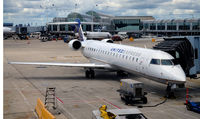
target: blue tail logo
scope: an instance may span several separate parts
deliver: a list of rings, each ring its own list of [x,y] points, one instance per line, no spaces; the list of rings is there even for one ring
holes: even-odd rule
[[[76,27],[75,31],[78,32],[79,36],[79,40],[82,41],[86,40],[85,39],[85,35],[84,37],[83,31],[81,25],[80,19],[77,19],[75,20],[78,24],[75,25]]]

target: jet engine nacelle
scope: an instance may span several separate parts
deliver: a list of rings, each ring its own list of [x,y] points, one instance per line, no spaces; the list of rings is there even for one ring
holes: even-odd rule
[[[73,40],[71,40],[68,44],[68,46],[74,50],[79,50],[82,46],[81,42],[79,40],[75,39]]]
[[[113,43],[113,40],[109,39],[103,39],[102,42]]]

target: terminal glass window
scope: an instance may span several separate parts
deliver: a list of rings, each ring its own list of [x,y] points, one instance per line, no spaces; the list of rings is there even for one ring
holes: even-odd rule
[[[84,24],[85,25],[80,25],[82,26],[82,30],[85,31],[86,31],[86,25]]]
[[[66,31],[70,30],[67,28],[69,27],[67,23],[65,26],[65,31]]]
[[[145,30],[148,29],[148,23],[144,23],[143,26],[144,31]]]
[[[57,31],[57,25],[53,25],[53,31]]]
[[[115,30],[122,31],[139,30],[140,22],[140,20],[138,19],[114,19],[113,22],[114,22]]]
[[[151,64],[160,65],[160,59],[152,59],[150,63]]]
[[[195,30],[200,30],[200,21],[198,22],[193,22],[192,25],[192,29]]]
[[[86,25],[86,31],[91,31],[91,25]]]
[[[48,31],[51,31],[51,25],[48,25]]]
[[[154,23],[150,24],[150,30],[156,30],[156,25],[157,24]]]
[[[158,23],[157,25],[157,29],[160,30],[165,30],[165,23]]]
[[[176,23],[172,22],[171,23],[167,23],[167,30],[176,30]]]
[[[182,22],[184,23],[179,23],[179,30],[190,30],[190,23],[186,22]]]
[[[161,60],[161,64],[164,65],[173,65],[173,62],[170,60]]]
[[[65,25],[60,25],[60,31],[65,31]]]

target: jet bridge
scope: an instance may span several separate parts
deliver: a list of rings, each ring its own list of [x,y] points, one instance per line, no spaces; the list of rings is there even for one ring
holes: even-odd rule
[[[199,53],[200,47],[200,36],[188,36],[184,37],[176,37],[164,38],[164,41],[160,42],[160,43],[153,47],[153,49],[156,49],[164,51],[170,54],[175,58],[174,63],[176,64],[180,64],[184,71],[187,76],[192,77],[196,77],[196,74],[199,73],[200,73],[200,51]]]

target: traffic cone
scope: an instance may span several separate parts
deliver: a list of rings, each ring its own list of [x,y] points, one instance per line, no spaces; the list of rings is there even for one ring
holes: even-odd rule
[[[128,39],[133,42],[135,40],[133,39],[135,38],[131,37]]]

